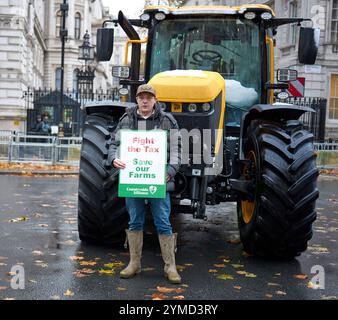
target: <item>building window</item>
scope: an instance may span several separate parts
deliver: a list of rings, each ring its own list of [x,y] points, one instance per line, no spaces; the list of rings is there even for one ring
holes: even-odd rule
[[[78,92],[78,77],[79,69],[75,69],[73,72],[73,92],[76,93]]]
[[[297,25],[295,24],[291,24],[290,27],[289,41],[291,45],[295,45],[296,44],[297,32]],[[297,14],[298,6],[297,1],[293,1],[289,3],[289,17],[292,18],[297,18]]]
[[[332,75],[331,78],[330,100],[329,111],[329,118],[331,119],[338,120],[338,75]]]
[[[60,36],[61,29],[62,23],[62,12],[60,11],[58,11],[56,15],[56,37],[59,38]]]
[[[332,14],[331,31],[331,41],[334,43],[338,43],[338,0],[333,0],[332,10]]]
[[[76,13],[75,18],[75,31],[74,36],[75,34],[75,39],[80,39],[81,33],[81,17],[80,13]]]
[[[55,86],[56,90],[61,91],[61,68],[57,68],[55,72]]]

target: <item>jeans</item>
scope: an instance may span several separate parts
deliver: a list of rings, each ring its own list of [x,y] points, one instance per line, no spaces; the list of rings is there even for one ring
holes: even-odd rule
[[[154,221],[155,226],[157,230],[158,234],[172,235],[172,229],[171,224],[169,220],[170,212],[170,197],[168,191],[166,194],[166,198],[162,199],[154,198],[149,198],[148,200]],[[126,207],[130,217],[129,226],[129,231],[139,231],[143,230],[145,219],[145,198],[125,198],[126,203]]]

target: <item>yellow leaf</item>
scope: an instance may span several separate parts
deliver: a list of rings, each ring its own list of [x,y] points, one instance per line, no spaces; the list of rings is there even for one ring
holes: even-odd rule
[[[232,280],[234,279],[233,276],[225,274],[224,274],[217,276],[217,279],[226,280]]]
[[[29,220],[29,218],[25,216],[23,216],[18,218],[12,219],[11,219],[7,222],[12,223],[23,222]]]
[[[219,271],[215,269],[209,269],[208,272],[211,273],[216,273]]]
[[[92,269],[85,268],[83,269],[78,270],[82,273],[87,274],[92,274],[96,272],[96,271]]]
[[[115,273],[115,271],[113,269],[109,270],[100,269],[99,272],[101,274],[110,275],[114,275]]]
[[[186,298],[182,295],[178,296],[174,296],[173,299],[180,300],[182,300]]]
[[[64,294],[64,296],[70,296],[68,297],[73,296],[74,296],[74,294],[69,288]]]
[[[142,272],[146,272],[153,271],[156,269],[154,268],[149,267],[147,268],[142,268]]]
[[[244,266],[245,265],[237,264],[233,264],[231,265],[233,268],[237,268],[238,269],[239,268],[243,268]]]
[[[252,278],[254,278],[258,276],[256,275],[255,274],[244,271],[237,271],[237,274],[241,275],[245,275],[245,277]]]
[[[174,292],[178,294],[184,292],[185,290],[181,288],[170,288],[157,286],[157,290],[161,293],[170,293]]]
[[[233,288],[237,290],[241,290],[242,287],[240,286],[234,286]]]
[[[123,262],[119,261],[115,262],[109,263],[108,264],[104,264],[105,267],[110,268],[114,268],[121,267],[125,265]]]
[[[189,267],[194,265],[190,263],[188,263],[184,264],[184,265]]]
[[[117,290],[120,291],[125,291],[128,289],[121,287],[117,287]]]

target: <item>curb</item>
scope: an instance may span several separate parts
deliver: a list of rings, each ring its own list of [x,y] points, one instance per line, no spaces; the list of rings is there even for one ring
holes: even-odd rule
[[[0,170],[0,175],[19,175],[17,176],[24,175],[39,175],[43,176],[58,175],[66,176],[75,175],[79,175],[79,171],[56,171],[36,170],[27,171],[23,170]]]

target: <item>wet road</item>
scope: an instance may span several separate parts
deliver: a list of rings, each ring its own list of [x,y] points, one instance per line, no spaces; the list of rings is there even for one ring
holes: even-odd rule
[[[128,263],[128,253],[122,248],[110,248],[84,245],[78,240],[77,227],[77,178],[0,176],[0,299],[52,299],[59,300],[78,299],[131,300],[135,299],[150,300],[154,298],[169,299],[225,300],[238,299],[338,299],[338,180],[321,178],[319,185],[321,193],[317,206],[318,210],[318,218],[314,225],[314,236],[309,245],[309,249],[299,257],[291,261],[273,261],[249,257],[244,254],[240,243],[235,240],[239,238],[234,203],[208,208],[208,222],[193,220],[190,215],[178,215],[174,220],[175,231],[179,232],[177,262],[183,281],[181,285],[176,286],[168,284],[162,276],[163,265],[160,254],[158,242],[151,225],[147,227],[142,264],[143,272],[131,280],[120,279],[118,275],[123,263]],[[25,289],[14,290],[11,286],[11,269],[14,265],[25,268]],[[325,277],[324,281],[325,289],[314,289],[309,283],[318,268],[312,269],[315,265],[323,268]]]

